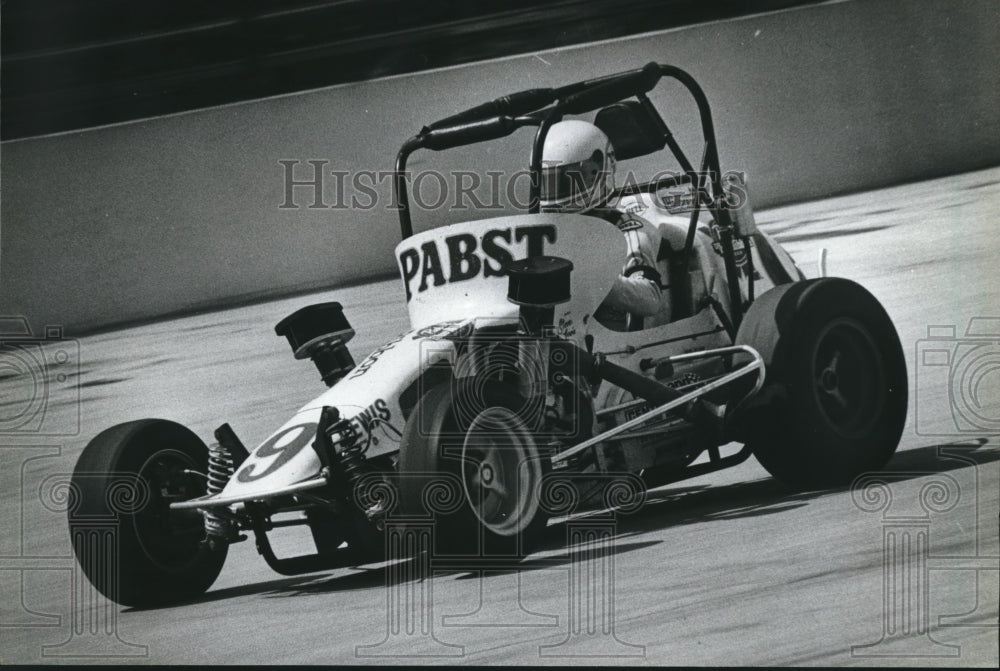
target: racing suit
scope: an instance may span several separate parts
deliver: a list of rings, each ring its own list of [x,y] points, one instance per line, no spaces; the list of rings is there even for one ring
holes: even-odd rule
[[[637,317],[645,318],[639,329],[669,322],[670,314],[667,280],[665,264],[660,262],[662,239],[655,226],[636,213],[636,209],[630,207],[625,211],[609,208],[601,208],[593,211],[594,214],[614,223],[625,236],[627,245],[627,256],[622,273],[616,278],[609,294],[595,313],[595,317],[609,329],[621,331],[626,329],[626,315],[631,313],[634,321]]]

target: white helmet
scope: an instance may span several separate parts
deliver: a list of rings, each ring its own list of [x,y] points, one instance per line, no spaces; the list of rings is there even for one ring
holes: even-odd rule
[[[553,124],[549,130],[543,145],[540,206],[543,211],[554,211],[583,213],[603,204],[614,189],[615,160],[613,147],[607,135],[593,124],[579,120],[567,120]]]

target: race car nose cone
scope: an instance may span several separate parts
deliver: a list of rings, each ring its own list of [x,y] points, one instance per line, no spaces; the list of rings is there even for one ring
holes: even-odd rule
[[[514,304],[538,307],[550,307],[570,300],[570,274],[574,266],[569,260],[551,256],[536,256],[516,261],[507,267],[509,277],[508,292],[508,300]]]

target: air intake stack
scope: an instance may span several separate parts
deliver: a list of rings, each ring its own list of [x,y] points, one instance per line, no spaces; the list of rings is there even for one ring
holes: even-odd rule
[[[337,302],[327,302],[308,306],[295,312],[279,322],[275,327],[276,334],[287,338],[296,359],[311,358],[319,371],[322,379],[330,388],[354,367],[355,363],[346,346],[347,342],[354,336],[355,332],[344,315],[341,304]]]

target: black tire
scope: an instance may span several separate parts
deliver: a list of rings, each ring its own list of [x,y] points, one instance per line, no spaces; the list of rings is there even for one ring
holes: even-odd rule
[[[206,478],[182,472],[188,470],[207,473],[208,447],[192,432],[178,423],[160,419],[148,419],[120,424],[103,431],[87,444],[76,465],[71,483],[76,499],[69,507],[70,532],[76,557],[85,575],[102,594],[125,607],[149,607],[188,600],[203,594],[218,577],[229,549],[225,542],[211,546],[205,542],[203,515],[196,511],[170,511],[168,503],[205,495]],[[117,542],[108,546],[101,522],[112,520]]]
[[[533,426],[529,404],[509,385],[491,380],[458,379],[432,388],[418,402],[407,422],[401,441],[399,470],[401,511],[407,515],[433,516],[435,520],[435,555],[518,559],[529,553],[543,535],[548,519],[539,502],[542,481],[549,464],[529,427]],[[427,496],[435,482],[447,485],[434,497]]]
[[[907,373],[903,351],[891,320],[877,299],[858,283],[840,278],[821,278],[776,286],[754,302],[740,326],[735,342],[752,346],[762,355],[766,368],[766,383],[759,397],[764,401],[749,404],[742,419],[744,438],[760,463],[776,478],[794,485],[843,484],[860,473],[882,468],[898,447],[907,412]]]

